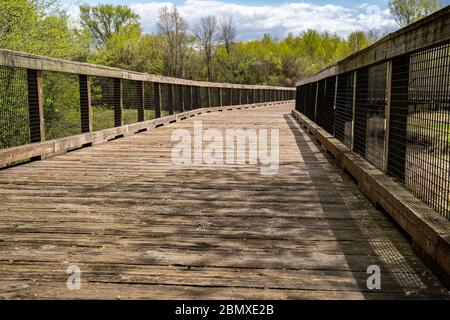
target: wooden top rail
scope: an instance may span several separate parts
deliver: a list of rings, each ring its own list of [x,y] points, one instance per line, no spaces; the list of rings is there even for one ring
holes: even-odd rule
[[[301,80],[296,83],[296,86],[318,81],[327,77],[351,71],[380,62],[408,53],[410,53],[450,41],[450,5],[408,26],[387,35],[375,43],[324,69],[310,77]]]
[[[199,81],[190,80],[143,73],[127,70],[105,66],[78,62],[55,58],[2,49],[0,49],[0,66],[16,67],[29,69],[77,74],[125,79],[141,81],[146,81],[194,86],[207,87],[249,89],[296,90],[292,87],[267,86],[257,85],[248,85],[224,83]]]

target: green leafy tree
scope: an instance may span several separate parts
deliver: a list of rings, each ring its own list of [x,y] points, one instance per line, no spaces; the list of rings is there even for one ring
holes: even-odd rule
[[[389,7],[390,11],[394,18],[397,23],[402,27],[409,25],[409,24],[426,16],[441,8],[443,6],[439,0],[389,0]]]
[[[193,42],[194,38],[189,35],[187,31],[188,29],[188,25],[185,19],[181,15],[177,8],[175,6],[171,11],[166,5],[160,11],[157,23],[158,34],[164,38],[165,62],[165,74],[170,76],[181,77],[185,74],[186,64],[191,50],[190,45]]]
[[[118,5],[100,5],[96,6],[82,5],[80,8],[80,18],[82,29],[79,34],[89,35],[92,43],[94,47],[95,53],[89,58],[89,62],[106,65],[124,68],[130,68],[133,64],[133,56],[134,48],[141,36],[141,28],[139,20],[139,16],[126,6]]]
[[[141,31],[139,16],[130,9],[129,7],[121,5],[99,5],[95,6],[85,5],[80,5],[80,19],[82,27],[90,34],[96,48],[103,48],[108,46],[114,37],[129,34],[140,35]]]
[[[152,74],[160,74],[163,72],[164,64],[164,52],[162,49],[164,45],[164,40],[161,36],[148,34],[144,34],[137,43],[134,47],[132,52],[133,56],[131,67],[134,71],[145,72]]]
[[[59,10],[56,1],[40,0],[0,0],[0,47],[13,50],[48,56],[77,60],[85,56],[84,49],[75,33],[68,26],[68,19],[65,13]],[[0,67],[0,128],[9,128],[0,132],[0,148],[11,147],[29,142],[28,107],[26,81],[26,71],[22,69]],[[65,75],[44,72],[44,101],[45,125],[48,138],[56,137],[80,131],[78,91],[72,86],[75,82]]]
[[[84,48],[80,45],[75,35],[68,27],[66,13],[55,10],[51,10],[53,2],[43,1],[11,0],[0,0],[0,47],[18,51],[68,59],[73,59],[83,55]]]

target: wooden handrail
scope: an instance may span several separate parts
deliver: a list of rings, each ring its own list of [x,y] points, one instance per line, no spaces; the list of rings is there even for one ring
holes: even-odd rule
[[[295,91],[295,87],[266,86],[262,85],[249,85],[225,83],[199,81],[176,78],[138,72],[116,68],[105,66],[78,62],[61,59],[8,50],[4,49],[0,49],[0,66],[14,67],[45,71],[50,71],[66,73],[115,78],[173,84],[197,86],[201,87],[222,88],[251,89],[286,90]]]
[[[385,61],[404,54],[410,53],[450,41],[450,5],[434,13],[403,28],[389,34],[373,44],[326,68],[311,76],[297,82],[296,86],[318,81],[327,77],[340,74]]]

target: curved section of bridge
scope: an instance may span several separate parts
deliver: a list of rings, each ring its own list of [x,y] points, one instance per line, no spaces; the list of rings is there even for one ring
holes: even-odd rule
[[[0,172],[0,211],[1,215],[0,266],[0,298],[147,298],[162,299],[233,298],[319,298],[358,299],[397,298],[448,298],[442,285],[413,252],[408,239],[395,225],[388,215],[375,209],[353,182],[295,121],[291,114],[292,102],[254,108],[247,106],[229,111],[204,113],[155,129],[51,158],[6,169]],[[261,175],[261,164],[226,165],[222,164],[174,165],[171,155],[174,144],[170,137],[176,129],[194,130],[194,121],[201,121],[204,129],[213,128],[222,132],[228,128],[279,129],[279,172],[269,176]],[[381,271],[381,290],[370,290],[367,284],[369,266],[378,266]],[[72,271],[79,267],[81,280],[79,289],[71,290],[66,286],[68,268]]]

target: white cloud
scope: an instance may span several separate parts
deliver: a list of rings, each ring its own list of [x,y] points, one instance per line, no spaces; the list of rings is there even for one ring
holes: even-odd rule
[[[391,31],[398,28],[387,10],[382,10],[375,6],[365,4],[364,6],[346,7],[331,4],[323,5],[318,5],[310,3],[293,1],[275,5],[251,5],[239,4],[217,0],[185,0],[183,4],[177,6],[183,16],[192,27],[200,17],[207,15],[214,15],[218,18],[232,16],[237,25],[239,39],[249,39],[261,37],[266,32],[283,38],[290,32],[297,34],[308,29],[315,29],[319,31],[328,31],[342,36],[346,36],[356,30],[366,31],[372,29]],[[172,1],[162,2],[136,3],[129,5],[133,10],[140,15],[143,28],[145,32],[155,32],[159,10],[165,6],[173,6]]]

